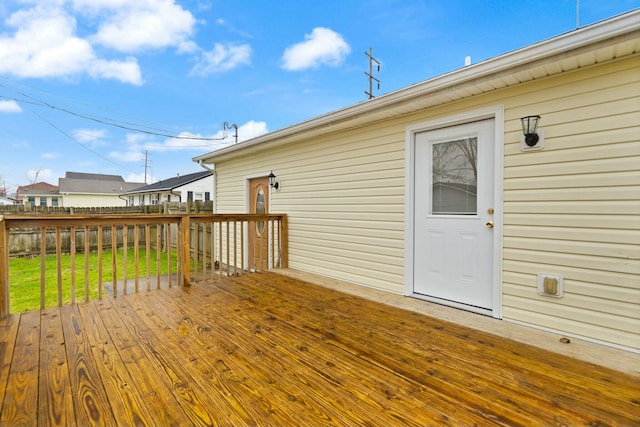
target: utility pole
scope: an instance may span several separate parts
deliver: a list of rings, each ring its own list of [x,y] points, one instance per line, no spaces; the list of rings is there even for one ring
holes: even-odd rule
[[[369,99],[376,97],[373,95],[373,81],[375,80],[377,83],[377,89],[380,90],[380,80],[373,76],[373,63],[375,62],[377,65],[377,72],[380,72],[380,62],[376,59],[373,56],[372,48],[370,48],[368,52],[364,52],[369,59],[369,70],[367,73],[365,70],[365,74],[368,78],[369,84],[369,90],[364,93],[368,95]]]
[[[147,183],[147,176],[148,158],[148,150],[145,150],[145,154],[144,171],[144,181],[146,185]]]

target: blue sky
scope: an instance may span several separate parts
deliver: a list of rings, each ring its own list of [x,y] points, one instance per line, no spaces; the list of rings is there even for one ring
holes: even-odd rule
[[[132,182],[144,182],[146,162],[147,182],[201,170],[190,158],[233,143],[234,128],[224,132],[224,123],[237,124],[240,142],[366,100],[368,59],[364,52],[371,48],[382,69],[374,75],[381,80],[380,91],[373,87],[376,97],[463,67],[466,55],[475,63],[574,30],[577,22],[582,27],[640,7],[640,0],[484,0],[372,0],[366,1],[328,0],[2,0],[0,12],[0,175],[9,192],[37,180],[56,184],[66,171],[117,174]]]

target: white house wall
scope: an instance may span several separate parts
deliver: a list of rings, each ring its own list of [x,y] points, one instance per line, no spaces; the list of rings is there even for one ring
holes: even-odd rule
[[[126,206],[127,202],[127,198],[122,199],[116,195],[85,194],[63,194],[61,198],[63,202],[62,205],[65,207],[113,207]]]
[[[405,129],[418,123],[500,105],[505,111],[503,205],[502,311],[503,318],[629,348],[640,349],[640,167],[640,56],[596,66],[448,104],[411,115],[336,134],[329,134],[217,164],[217,213],[246,211],[245,177],[273,170],[282,188],[271,193],[271,212],[289,214],[289,267],[399,293],[403,292],[404,236]],[[520,151],[520,117],[540,113],[546,146],[543,151],[525,152]],[[564,278],[564,296],[557,299],[537,294],[538,273],[558,274]]]
[[[186,202],[187,200],[188,192],[191,191],[194,193],[194,198],[196,193],[202,193],[202,199],[200,200],[205,200],[203,195],[207,192],[209,193],[211,198],[213,198],[214,179],[212,174],[208,176],[193,182],[175,188],[171,193],[177,193],[181,194],[180,202]],[[173,199],[177,196],[173,195],[172,194],[172,201],[178,201]]]

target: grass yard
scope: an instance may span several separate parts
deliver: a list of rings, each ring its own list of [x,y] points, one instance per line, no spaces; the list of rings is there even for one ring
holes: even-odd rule
[[[15,258],[9,260],[9,288],[10,312],[14,313],[40,309],[40,276],[41,260],[39,256],[31,258]],[[48,255],[45,262],[45,307],[58,305],[58,292],[57,262],[55,255]],[[75,295],[76,301],[83,301],[85,297],[85,258],[84,253],[75,255]],[[62,281],[62,293],[63,303],[69,303],[71,299],[71,255],[61,255]],[[89,286],[89,299],[98,299],[98,253],[90,253],[89,258],[88,280]],[[112,283],[113,279],[112,262],[112,252],[104,250],[102,256],[102,284]],[[138,253],[139,265],[138,270],[140,279],[147,277],[146,264],[146,249],[139,249]],[[135,274],[134,257],[134,249],[130,248],[127,252],[127,278],[134,278]],[[121,248],[116,255],[117,279],[123,280],[123,252]],[[157,254],[155,249],[150,250],[150,276],[155,276],[157,272],[156,258]],[[167,254],[161,251],[160,274],[167,274]],[[177,272],[175,263],[171,268],[173,274]],[[171,257],[173,263],[177,262],[175,255]]]

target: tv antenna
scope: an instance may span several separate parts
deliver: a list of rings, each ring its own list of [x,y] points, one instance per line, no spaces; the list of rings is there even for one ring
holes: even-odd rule
[[[233,129],[235,130],[235,134],[234,136],[235,140],[235,144],[237,144],[238,140],[238,125],[234,123],[230,125],[229,124],[229,123],[225,121],[223,124],[224,139],[225,137],[226,139],[226,130],[229,129]]]
[[[368,78],[369,84],[369,90],[364,93],[368,95],[369,99],[376,97],[373,94],[373,81],[375,80],[377,83],[377,89],[380,90],[380,80],[373,76],[373,63],[375,62],[377,65],[377,72],[380,72],[380,63],[377,59],[373,57],[373,52],[371,47],[368,52],[364,52],[369,59],[369,70],[367,73],[365,70],[365,74]]]

